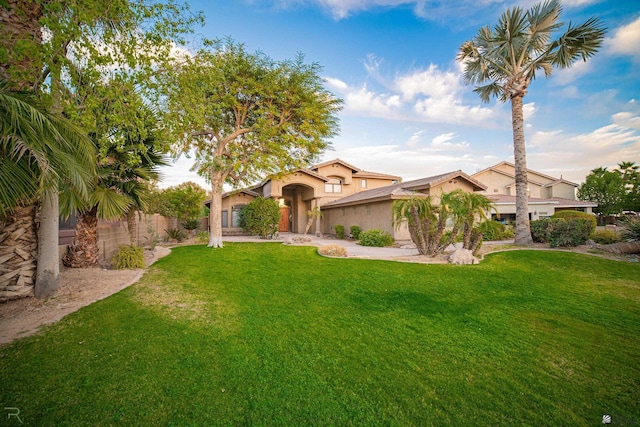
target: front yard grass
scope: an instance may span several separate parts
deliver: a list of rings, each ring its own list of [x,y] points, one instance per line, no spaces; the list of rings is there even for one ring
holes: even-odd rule
[[[201,246],[179,247],[151,267],[141,281],[120,293],[78,311],[39,334],[0,348],[0,399],[4,408],[18,408],[24,425],[457,425],[597,425],[607,413],[615,424],[640,424],[640,265],[600,259],[592,256],[548,251],[516,251],[491,254],[478,266],[431,265],[320,257],[313,248],[264,243],[234,243],[218,251]]]

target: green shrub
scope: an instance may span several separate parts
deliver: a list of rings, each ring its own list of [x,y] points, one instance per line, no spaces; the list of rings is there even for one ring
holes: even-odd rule
[[[200,243],[208,243],[210,237],[208,232],[206,231],[201,230],[197,232],[197,242]]]
[[[571,247],[585,244],[591,234],[592,222],[586,218],[579,218],[575,217],[570,219],[556,218],[544,219],[530,222],[530,226],[532,235],[534,242],[547,243],[552,247]]]
[[[132,269],[143,268],[145,267],[144,250],[141,246],[133,245],[123,245],[125,246],[120,246],[118,250],[111,260],[112,267],[117,270],[126,269]]]
[[[176,240],[179,242],[181,242],[186,239],[187,235],[184,230],[181,230],[177,228],[171,228],[167,229],[164,230],[167,234],[167,238],[170,240]]]
[[[362,231],[361,227],[360,227],[356,225],[352,225],[350,228],[350,232],[353,238],[357,240],[360,238],[360,235]]]
[[[251,201],[248,205],[244,207],[243,218],[243,228],[252,234],[256,234],[262,238],[266,238],[273,235],[277,232],[280,219],[280,208],[277,201],[274,199],[261,197],[257,197]]]
[[[624,221],[622,232],[622,239],[629,241],[640,241],[640,218],[627,217]]]
[[[565,210],[554,213],[551,218],[557,218],[569,220],[575,218],[580,218],[585,219],[589,221],[591,225],[590,233],[592,233],[596,230],[597,222],[595,215],[589,214],[584,212],[571,210]]]
[[[334,228],[336,233],[336,237],[340,239],[344,239],[345,237],[345,227],[342,225],[335,225]]]
[[[377,247],[382,247],[389,246],[393,245],[394,241],[393,237],[388,233],[379,229],[372,229],[360,233],[360,245],[364,246]]]
[[[506,225],[500,222],[492,220],[488,220],[479,224],[477,228],[482,232],[484,241],[493,241],[509,239],[513,238],[515,234],[513,228]]]
[[[533,241],[539,243],[546,243],[548,240],[548,230],[551,220],[547,218],[544,219],[536,220],[530,222],[530,228],[532,236]]]
[[[598,230],[591,234],[590,238],[595,242],[601,244],[609,244],[621,242],[623,239],[621,235],[615,231],[608,229]]]

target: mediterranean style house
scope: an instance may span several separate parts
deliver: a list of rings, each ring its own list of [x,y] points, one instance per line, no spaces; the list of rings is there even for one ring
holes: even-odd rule
[[[539,172],[527,169],[528,181],[528,189],[527,187],[529,219],[534,220],[548,217],[561,210],[576,210],[592,214],[592,208],[597,206],[597,203],[576,200],[576,189],[579,185],[561,178],[552,177]],[[491,214],[494,219],[498,216],[501,221],[515,221],[515,197],[516,193],[515,182],[515,164],[504,161],[495,165],[482,170],[471,176],[486,185],[487,189],[482,192],[494,202],[495,211]]]
[[[475,179],[461,171],[457,171],[412,181],[404,182],[397,176],[362,170],[340,159],[335,159],[304,169],[298,169],[280,178],[268,179],[252,187],[224,194],[222,201],[222,225],[223,235],[241,234],[243,230],[239,227],[239,211],[254,198],[259,196],[277,199],[280,205],[281,215],[279,231],[283,232],[304,233],[309,218],[307,212],[317,207],[321,209],[322,218],[316,218],[309,232],[333,234],[335,225],[342,225],[348,231],[352,225],[357,225],[364,230],[376,228],[389,232],[398,242],[411,240],[406,227],[395,228],[392,223],[392,205],[395,200],[417,196],[427,197],[460,188],[466,191],[483,191],[487,188]]]
[[[359,226],[363,230],[380,229],[389,233],[399,242],[409,241],[410,237],[405,224],[395,228],[392,222],[392,207],[395,200],[413,197],[437,197],[442,193],[457,189],[485,194],[494,202],[493,218],[503,221],[515,221],[515,165],[505,161],[469,176],[461,170],[405,182],[397,176],[363,170],[340,159],[334,159],[308,168],[295,170],[281,177],[268,179],[254,186],[223,194],[222,205],[222,225],[223,235],[243,234],[239,221],[240,210],[256,197],[274,198],[279,202],[280,214],[279,232],[304,233],[309,219],[307,212],[317,208],[321,209],[322,217],[314,219],[309,233],[335,234],[335,225],[343,225],[347,233],[351,226]],[[529,214],[531,220],[547,217],[559,210],[568,209],[590,212],[597,204],[576,200],[575,191],[577,184],[529,170]]]

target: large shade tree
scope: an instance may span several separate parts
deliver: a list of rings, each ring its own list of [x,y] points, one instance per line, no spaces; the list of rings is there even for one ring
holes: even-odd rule
[[[580,200],[596,202],[598,206],[594,208],[594,212],[606,215],[611,215],[618,214],[623,211],[640,211],[640,173],[635,162],[623,162],[619,164],[617,169],[609,170],[605,167],[600,167],[592,170],[587,176],[584,183],[578,189],[577,195]]]
[[[47,101],[51,112],[58,113],[63,111],[75,121],[74,110],[85,107],[75,101],[81,82],[86,88],[92,82],[101,82],[110,75],[124,73],[131,76],[136,75],[141,82],[148,80],[145,76],[152,72],[158,62],[170,56],[170,52],[194,23],[203,21],[201,14],[191,14],[187,5],[177,0],[149,2],[142,0],[112,0],[107,2],[96,0],[48,0],[42,1],[8,0],[0,8],[0,59],[0,76],[9,80],[18,88],[31,90]],[[58,190],[45,192],[40,205],[40,220],[37,282],[44,291],[39,294],[45,298],[58,287]]]
[[[481,28],[473,39],[462,44],[457,59],[463,65],[465,82],[476,85],[474,90],[485,103],[493,97],[511,103],[516,189],[516,227],[515,244],[530,245],[532,240],[529,224],[527,196],[527,175],[523,107],[523,98],[527,93],[530,84],[539,72],[543,72],[546,77],[550,77],[554,68],[567,68],[579,60],[586,61],[597,52],[604,38],[605,30],[598,18],[590,18],[580,25],[571,24],[561,33],[564,23],[559,20],[562,10],[560,0],[550,0],[532,7],[526,11],[519,7],[510,8],[503,13],[494,27],[486,26]]]
[[[308,165],[328,146],[328,139],[337,132],[337,114],[341,103],[324,88],[319,65],[305,63],[301,55],[292,60],[277,62],[260,53],[248,53],[243,45],[229,39],[207,42],[205,47],[192,57],[187,57],[176,67],[176,72],[167,71],[175,77],[171,87],[166,91],[170,123],[174,124],[174,133],[178,142],[174,149],[178,153],[195,153],[195,170],[211,182],[212,198],[210,213],[210,247],[222,247],[221,206],[224,183],[234,186],[249,183],[264,176]]]

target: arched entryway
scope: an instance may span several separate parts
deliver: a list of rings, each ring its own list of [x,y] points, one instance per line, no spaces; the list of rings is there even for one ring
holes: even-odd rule
[[[304,233],[308,219],[307,212],[316,206],[317,201],[314,187],[304,184],[296,183],[286,185],[282,187],[282,196],[279,200],[281,214],[279,228],[281,232],[286,231],[294,233]],[[311,232],[315,231],[315,227],[311,227]]]

